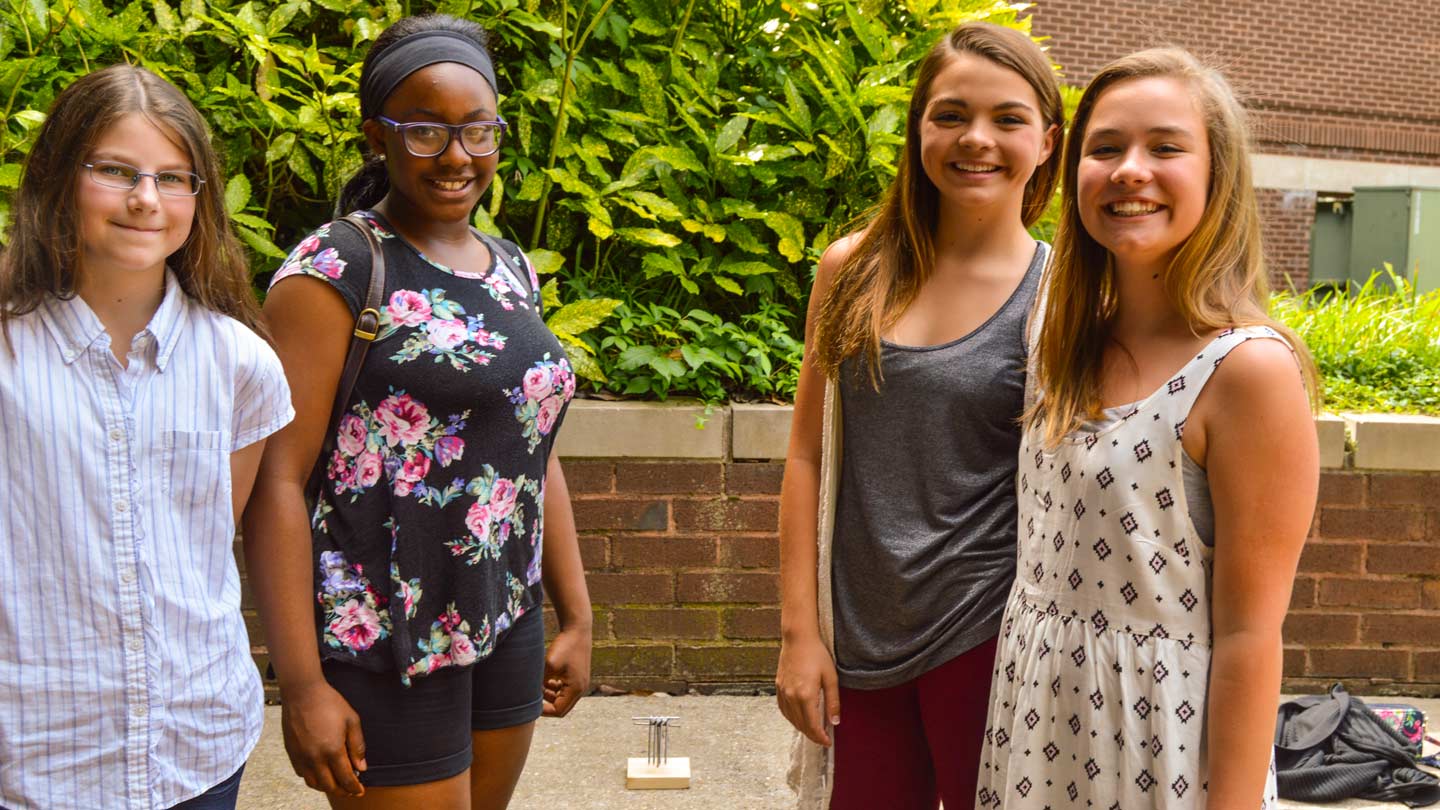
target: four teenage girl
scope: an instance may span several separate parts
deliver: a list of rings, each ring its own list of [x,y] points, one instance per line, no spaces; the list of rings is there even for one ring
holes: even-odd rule
[[[347,216],[308,235],[275,275],[261,326],[203,122],[181,92],[144,70],[121,65],[82,78],[60,95],[29,156],[0,273],[0,535],[9,600],[0,627],[0,807],[230,808],[261,721],[259,679],[249,656],[230,541],[245,503],[245,551],[283,696],[285,742],[297,771],[337,807],[505,807],[523,766],[537,715],[566,713],[589,684],[589,608],[563,475],[551,452],[575,379],[543,321],[534,271],[516,246],[472,232],[468,218],[493,176],[505,129],[483,31],[461,20],[432,16],[401,20],[378,39],[363,65],[361,99],[369,161],[341,200]],[[1147,51],[1113,62],[1090,83],[1065,142],[1062,220],[1054,252],[1027,236],[1057,182],[1062,114],[1051,65],[1024,35],[971,23],[946,35],[921,64],[897,178],[871,222],[829,248],[817,272],[782,500],[783,642],[776,687],[781,710],[800,732],[793,773],[804,807],[1270,806],[1269,744],[1281,670],[1280,627],[1317,490],[1317,457],[1309,407],[1314,374],[1300,341],[1269,319],[1242,110],[1221,77],[1178,50]],[[347,371],[353,331],[377,320],[364,362]],[[561,623],[547,653],[540,616],[542,582]]]

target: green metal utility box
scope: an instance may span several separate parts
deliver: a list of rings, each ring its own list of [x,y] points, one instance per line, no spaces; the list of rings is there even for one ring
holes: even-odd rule
[[[1345,287],[1350,277],[1350,267],[1353,201],[1349,196],[1321,195],[1317,198],[1315,218],[1311,229],[1311,241],[1309,282],[1313,285],[1319,284]]]
[[[1411,280],[1421,294],[1440,287],[1440,187],[1356,187],[1354,191],[1349,269],[1349,279],[1355,283],[1362,283],[1369,278],[1371,271],[1380,269],[1388,261],[1397,273]]]

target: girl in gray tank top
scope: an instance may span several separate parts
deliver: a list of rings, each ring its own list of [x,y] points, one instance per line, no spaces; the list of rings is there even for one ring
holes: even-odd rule
[[[782,647],[776,683],[781,711],[807,739],[796,746],[792,774],[803,808],[914,810],[973,806],[996,634],[1006,594],[1015,576],[1016,530],[1015,474],[1026,365],[1026,323],[1050,249],[1027,234],[1052,197],[1059,163],[1054,145],[1064,113],[1050,63],[1032,40],[1015,30],[971,22],[944,36],[919,66],[898,174],[872,221],[828,248],[816,275],[782,498]]]

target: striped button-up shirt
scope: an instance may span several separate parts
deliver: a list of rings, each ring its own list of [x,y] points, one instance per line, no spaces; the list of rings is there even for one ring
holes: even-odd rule
[[[229,455],[279,429],[294,416],[282,368],[272,349],[249,329],[194,302],[168,273],[163,303],[128,351],[128,368],[115,360],[104,325],[81,299],[53,300],[9,324],[9,347],[0,340],[0,805],[11,810],[82,808],[166,808],[202,793],[236,772],[257,741],[263,720],[263,692],[240,611],[240,584],[234,555]]]

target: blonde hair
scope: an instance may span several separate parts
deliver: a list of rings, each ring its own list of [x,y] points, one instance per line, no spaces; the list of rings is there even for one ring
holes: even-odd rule
[[[1195,334],[1221,328],[1266,325],[1281,333],[1293,347],[1312,398],[1317,397],[1318,382],[1313,362],[1299,336],[1267,315],[1269,295],[1258,206],[1253,188],[1246,113],[1224,76],[1181,48],[1156,48],[1128,55],[1108,64],[1094,77],[1081,98],[1065,144],[1061,210],[1045,301],[1043,328],[1038,341],[1035,371],[1041,397],[1024,419],[1041,429],[1045,443],[1052,446],[1083,423],[1101,417],[1100,375],[1103,352],[1118,304],[1112,257],[1082,226],[1077,199],[1077,170],[1090,117],[1103,92],[1124,81],[1153,77],[1174,78],[1188,87],[1204,119],[1209,146],[1210,172],[1205,210],[1192,233],[1181,246],[1162,278],[1167,299]]]
[[[1063,122],[1064,110],[1052,63],[1028,36],[1016,30],[988,23],[974,22],[960,25],[936,43],[920,63],[908,110],[903,156],[882,203],[874,209],[816,314],[814,367],[827,377],[837,377],[841,363],[852,355],[863,354],[872,384],[879,388],[880,333],[912,302],[932,269],[934,254],[933,238],[939,210],[939,193],[922,166],[920,126],[934,79],[955,55],[974,54],[1019,74],[1032,87],[1039,102],[1043,130]],[[1022,223],[1028,228],[1044,213],[1058,181],[1060,154],[1057,148],[1026,182],[1021,209]]]

